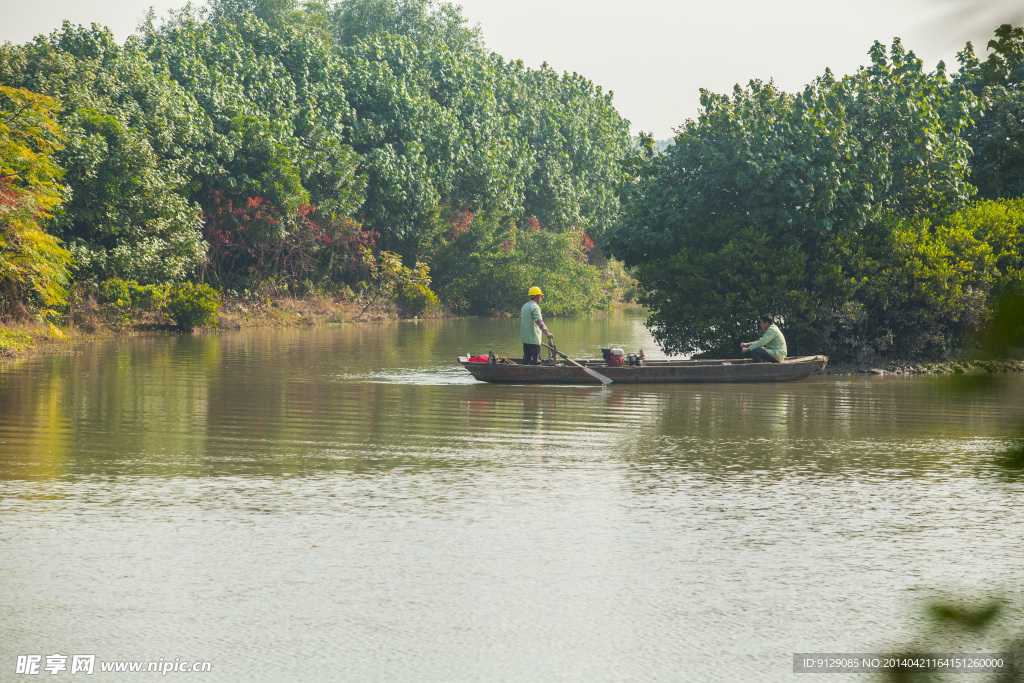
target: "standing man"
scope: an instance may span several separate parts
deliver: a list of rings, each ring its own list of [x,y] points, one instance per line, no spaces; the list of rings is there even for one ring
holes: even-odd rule
[[[549,341],[553,339],[553,335],[548,329],[542,319],[540,303],[543,294],[539,287],[534,286],[528,291],[529,301],[521,308],[521,323],[520,340],[523,345],[524,356],[521,364],[526,365],[540,364],[540,345],[542,340],[541,333],[545,334]]]
[[[760,326],[764,332],[760,339],[754,342],[747,342],[741,343],[741,349],[743,353],[750,353],[754,362],[768,362],[777,363],[783,361],[787,355],[787,346],[784,336],[776,325],[772,315],[766,314],[760,317]]]

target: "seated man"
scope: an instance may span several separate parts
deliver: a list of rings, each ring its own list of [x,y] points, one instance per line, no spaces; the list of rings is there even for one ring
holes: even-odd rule
[[[758,341],[741,343],[741,349],[743,353],[750,353],[754,362],[771,362],[775,363],[783,361],[787,354],[787,346],[784,336],[774,322],[773,316],[769,314],[760,316],[760,325],[764,333]]]

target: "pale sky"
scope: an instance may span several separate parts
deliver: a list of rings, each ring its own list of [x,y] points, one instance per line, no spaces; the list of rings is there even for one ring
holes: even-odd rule
[[[932,69],[940,58],[955,68],[954,55],[970,39],[981,56],[997,24],[1013,20],[1018,26],[1024,19],[1020,3],[1015,0],[640,0],[629,2],[606,0],[466,0],[460,3],[470,23],[480,23],[487,46],[508,59],[521,59],[531,67],[546,61],[558,71],[578,72],[614,94],[615,105],[636,131],[653,132],[656,139],[670,138],[673,128],[699,113],[699,88],[728,93],[735,83],[745,84],[750,78],[772,79],[785,90],[797,90],[829,66],[836,75],[849,74],[868,61],[867,52],[875,39],[887,44],[897,35]],[[150,4],[159,16],[186,3],[182,0],[36,0],[32,2],[0,1],[0,41],[24,42],[58,27],[63,19],[85,24],[95,22],[109,26],[120,40],[130,35]]]

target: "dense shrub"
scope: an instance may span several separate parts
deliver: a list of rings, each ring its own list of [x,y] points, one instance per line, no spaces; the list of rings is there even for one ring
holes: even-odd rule
[[[525,227],[504,229],[498,218],[463,213],[455,215],[443,249],[435,256],[434,279],[442,299],[456,311],[467,313],[516,313],[526,301],[526,293],[532,285],[540,286],[545,293],[544,308],[546,314],[555,315],[583,314],[608,308],[617,293],[609,280],[602,280],[602,271],[588,263],[587,252],[593,245],[582,231],[572,230],[559,233],[543,230],[537,219],[527,219]]]
[[[181,283],[172,287],[164,306],[164,310],[176,323],[179,328],[184,331],[190,331],[195,328],[213,324],[220,309],[220,296],[213,288],[206,284]]]
[[[208,280],[227,289],[256,291],[272,280],[278,289],[285,289],[294,294],[304,294],[305,283],[313,283],[323,290],[354,284],[366,275],[361,250],[373,244],[375,235],[365,230],[360,222],[310,205],[300,205],[291,221],[287,221],[262,197],[252,197],[238,203],[218,191],[209,198],[206,216],[206,234],[210,247],[210,258],[204,269]]]
[[[421,316],[438,305],[439,301],[437,295],[421,282],[407,282],[399,287],[396,296],[396,302],[405,316]]]
[[[147,285],[141,285],[134,281],[129,281],[129,287],[131,300],[133,308],[146,311],[156,311],[162,309],[168,295],[170,287],[166,285],[153,284]]]
[[[124,280],[117,278],[112,278],[103,282],[99,288],[100,299],[105,306],[108,320],[118,323],[128,323],[134,315],[145,312],[161,311],[168,296],[169,286],[156,284],[142,285],[133,280]]]
[[[368,273],[368,279],[362,283],[362,295],[365,302],[364,312],[376,304],[397,305],[402,313],[408,316],[419,316],[438,304],[438,298],[430,288],[431,281],[430,270],[426,264],[418,261],[412,269],[404,265],[400,256],[394,252],[382,251],[376,254],[364,246],[363,257]]]

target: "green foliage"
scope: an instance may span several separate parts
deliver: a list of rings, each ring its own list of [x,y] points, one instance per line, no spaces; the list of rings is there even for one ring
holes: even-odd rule
[[[944,357],[961,346],[988,320],[992,300],[1022,287],[1021,241],[1024,237],[1024,201],[975,202],[944,218],[919,217],[901,220],[892,216],[855,235],[832,235],[821,244],[814,261],[796,240],[773,239],[755,225],[739,231],[717,249],[682,249],[671,257],[638,265],[635,276],[646,285],[638,300],[653,309],[649,322],[657,339],[677,340],[671,352],[734,354],[739,342],[756,335],[756,315],[763,311],[780,315],[790,348],[800,353],[826,353],[838,360],[878,355],[904,359]]]
[[[472,50],[482,50],[483,46],[479,28],[467,26],[460,7],[454,4],[429,0],[342,0],[334,6],[332,21],[332,34],[337,43],[343,46],[351,45],[361,40],[387,34],[409,38],[422,47],[435,46],[442,43],[451,49],[460,52]]]
[[[544,311],[552,315],[582,314],[609,308],[615,289],[605,286],[600,269],[587,263],[586,235],[580,231],[558,233],[542,230],[537,219],[528,220],[526,227],[505,229],[497,217],[477,217],[467,211],[454,217],[444,245],[434,259],[435,284],[442,300],[455,311],[466,313],[516,313],[525,302],[526,293],[531,286],[540,286],[545,293]]]
[[[606,294],[612,294],[612,301],[621,301],[627,303],[634,302],[637,295],[637,281],[631,272],[619,261],[615,259],[608,259],[601,268],[600,272],[601,288]]]
[[[103,282],[100,286],[100,299],[105,304],[109,317],[119,323],[127,323],[132,319],[133,315],[143,311],[155,311],[162,310],[167,299],[170,286],[157,284],[141,285],[132,279],[127,281],[117,278],[113,278]]]
[[[830,343],[841,358],[867,352],[901,358],[940,357],[966,345],[987,322],[997,301],[1022,288],[1022,240],[1024,236],[1024,201],[977,201],[942,219],[921,217],[903,221],[891,219],[847,245],[837,259],[850,283],[840,326]]]
[[[369,227],[381,235],[381,246],[414,258],[426,252],[436,236],[436,217],[441,204],[487,207],[514,202],[503,195],[513,165],[503,146],[506,131],[494,123],[501,122],[492,95],[485,94],[495,78],[493,71],[472,58],[456,57],[443,44],[432,50],[421,50],[409,39],[384,34],[346,48],[343,56],[349,65],[344,86],[357,117],[352,134],[353,147],[361,154],[360,171],[369,179],[363,214]],[[484,130],[468,130],[461,119],[466,115]]]
[[[68,200],[48,228],[67,242],[78,263],[78,275],[120,276],[153,283],[186,278],[203,259],[205,248],[200,233],[199,211],[181,195],[187,182],[186,150],[204,136],[196,123],[194,102],[132,41],[118,47],[110,32],[97,27],[86,29],[65,23],[61,31],[22,46],[4,46],[0,51],[0,82],[34,89],[61,101],[59,121],[67,141],[54,158],[67,172]]]
[[[46,233],[40,224],[58,208],[63,198],[63,188],[58,182],[63,170],[55,163],[54,155],[60,151],[61,137],[54,116],[58,106],[56,100],[25,90],[0,86],[0,312],[4,312],[16,302],[59,308],[66,304],[72,258],[57,239]]]
[[[299,2],[295,0],[209,0],[207,7],[207,15],[213,22],[222,20],[230,22],[244,21],[245,14],[254,15],[269,26],[279,27],[288,23],[293,18],[299,7]]]
[[[537,285],[545,292],[544,311],[551,316],[588,314],[598,310],[607,310],[611,305],[614,293],[603,289],[599,269],[587,263],[584,247],[586,236],[582,231],[555,233],[541,230],[519,229],[512,236],[512,248],[501,255],[485,271],[488,281],[501,288],[492,290],[502,312],[517,312],[525,302],[525,293],[530,286]],[[506,271],[513,277],[506,278]]]
[[[349,66],[344,88],[357,116],[352,135],[353,146],[362,158],[360,169],[369,180],[364,215],[370,228],[380,233],[383,246],[417,258],[429,251],[439,237],[437,216],[450,206],[478,213],[499,213],[518,223],[534,215],[550,230],[581,229],[598,238],[612,225],[619,208],[618,188],[623,176],[622,157],[632,149],[627,123],[613,108],[610,95],[577,74],[559,76],[547,66],[535,71],[471,49],[458,50],[442,42],[418,44],[411,39],[382,33],[355,42],[342,53]]]
[[[353,116],[342,86],[345,68],[318,39],[285,26],[273,30],[250,13],[205,23],[185,13],[145,38],[149,59],[166,65],[172,78],[191,94],[201,109],[206,136],[192,153],[196,164],[192,187],[193,197],[207,208],[211,196],[219,192],[239,203],[254,197],[267,200],[287,223],[300,206],[313,202],[325,210],[349,214],[361,204],[363,180],[355,176],[356,157],[343,138]],[[266,236],[268,240],[282,239],[284,226],[281,231]]]
[[[398,288],[395,301],[406,316],[420,316],[438,305],[439,301],[437,295],[430,290],[428,286],[420,282],[407,282]]]
[[[707,352],[729,356],[736,354],[740,341],[749,341],[757,328],[756,319],[759,312],[800,310],[804,319],[813,319],[822,302],[813,298],[804,283],[808,278],[808,258],[794,240],[784,243],[771,239],[759,226],[749,226],[736,232],[716,250],[695,249],[680,250],[671,257],[642,264],[634,271],[641,286],[638,302],[652,309],[648,325],[667,352],[691,354]],[[802,343],[793,343],[803,335],[791,327],[791,320],[787,315],[785,331],[790,347],[801,347]],[[813,324],[805,332],[814,333]]]
[[[172,287],[164,304],[164,310],[175,322],[182,331],[190,331],[197,327],[211,326],[215,321],[220,308],[220,294],[207,284],[197,284],[185,282],[177,284]]]
[[[1024,291],[1017,290],[1000,295],[997,299],[994,312],[980,336],[982,356],[990,358],[1004,358],[1019,355],[1024,348]]]
[[[365,237],[351,242],[356,248],[376,239],[376,248],[400,253],[408,264],[425,259],[444,243],[443,216],[455,207],[506,217],[504,230],[535,215],[556,234],[583,231],[599,242],[617,218],[620,183],[629,175],[623,157],[635,153],[626,123],[612,107],[611,95],[580,76],[530,69],[486,52],[476,28],[468,27],[457,6],[426,0],[343,0],[332,9],[327,3],[286,0],[213,0],[202,15],[189,5],[159,23],[152,11],[140,28],[141,36],[118,46],[108,30],[64,25],[61,30],[25,45],[0,47],[0,83],[36,89],[61,101],[59,121],[68,141],[55,160],[68,169],[67,203],[47,224],[54,235],[64,239],[77,260],[80,276],[164,284],[198,276],[239,291],[254,290],[269,282],[329,288],[357,282],[364,274],[357,248],[336,249],[311,244],[308,215],[314,211],[321,235],[350,220]]]
[[[962,65],[957,80],[979,97],[983,106],[983,111],[974,124],[963,134],[973,150],[971,162],[971,180],[977,187],[979,196],[987,199],[1024,197],[1024,123],[1020,114],[1024,106],[1024,29],[1004,24],[995,31],[995,38],[988,43],[990,53],[984,63],[978,60],[970,43],[958,57]]]
[[[124,323],[130,320],[132,306],[131,291],[127,282],[118,278],[113,278],[104,282],[100,288],[101,297],[107,305],[108,310],[118,322]]]
[[[437,297],[430,288],[431,280],[429,266],[418,261],[412,269],[404,265],[400,255],[390,251],[381,251],[375,254],[367,247],[362,247],[363,259],[368,269],[369,279],[363,283],[364,297],[367,301],[364,312],[380,300],[391,301],[397,304],[403,313],[408,316],[416,316],[421,315],[439,303]]]
[[[854,351],[867,350],[900,358],[945,357],[963,341],[966,334],[977,330],[987,317],[988,294],[992,287],[994,275],[991,249],[968,223],[970,213],[977,213],[970,208],[945,220],[935,221],[922,217],[905,221],[889,221],[875,240],[866,239],[858,245],[857,260],[847,268],[859,281],[849,301],[862,311],[861,319],[848,320],[842,337],[834,341],[841,350],[844,343]]]
[[[871,51],[871,65],[838,80],[827,72],[795,96],[753,80],[747,89],[736,88],[732,97],[702,93],[703,114],[683,127],[665,154],[653,157],[646,168],[632,174],[623,224],[611,237],[609,251],[635,268],[641,291],[639,301],[653,309],[650,321],[657,341],[669,352],[735,352],[739,341],[755,333],[755,316],[768,311],[782,318],[790,349],[799,354],[824,352],[834,356],[870,352],[915,354],[946,349],[958,326],[974,325],[979,316],[977,288],[986,286],[969,275],[980,258],[964,231],[944,225],[941,236],[923,216],[943,215],[962,207],[972,192],[966,181],[968,147],[961,136],[977,100],[960,82],[949,83],[942,66],[931,74],[896,40],[889,53],[877,42]],[[916,324],[938,316],[940,323],[912,343],[908,338]],[[881,326],[870,334],[857,327],[862,319]],[[920,305],[915,321],[900,327],[897,318],[911,314]],[[956,295],[939,295],[937,288],[958,287]],[[887,282],[874,289],[871,277]],[[913,281],[914,287],[893,290]]]
[[[34,346],[34,341],[30,335],[24,332],[13,330],[0,330],[0,358],[17,355]]]
[[[170,287],[167,285],[153,284],[147,285],[141,285],[134,281],[129,281],[129,294],[133,308],[146,311],[156,311],[162,309],[167,298]]]
[[[993,300],[1022,288],[1021,241],[1024,237],[1024,201],[975,202],[944,218],[919,217],[903,220],[891,217],[854,236],[832,235],[817,253],[820,261],[812,261],[797,243],[768,239],[766,231],[753,227],[740,231],[717,251],[682,250],[670,258],[639,265],[636,276],[644,283],[655,283],[659,289],[643,291],[639,301],[654,308],[650,321],[656,337],[685,340],[672,351],[687,353],[735,353],[738,342],[756,334],[755,317],[760,310],[780,314],[790,348],[802,353],[821,352],[840,360],[869,356],[886,356],[903,359],[944,357],[965,344],[989,318]],[[722,325],[728,320],[740,320],[738,324]]]
[[[611,94],[578,74],[557,75],[546,63],[540,70],[526,69],[520,61],[501,65],[507,89],[505,97],[510,111],[518,123],[518,136],[529,142],[530,161],[526,169],[527,177],[523,193],[523,211],[511,217],[520,222],[531,216],[537,218],[545,227],[556,230],[582,230],[601,245],[605,235],[616,224],[620,206],[620,185],[628,180],[626,159],[635,152],[626,121],[614,109]]]
[[[781,92],[774,85],[752,80],[747,89],[736,88],[731,98],[702,91],[703,111],[697,121],[687,121],[666,154],[654,158],[651,168],[639,179],[623,226],[614,236],[611,249],[631,263],[676,247],[702,243],[716,248],[723,241],[706,227],[711,221],[719,233],[728,225],[759,224],[773,236],[790,233],[811,248],[823,232],[854,232],[889,213],[904,216],[955,208],[967,201],[971,191],[965,181],[968,147],[959,134],[967,124],[974,97],[960,86],[949,84],[942,70],[925,74],[919,60],[896,40],[889,56],[878,42],[871,50],[872,65],[837,81],[828,71],[796,96]]]

